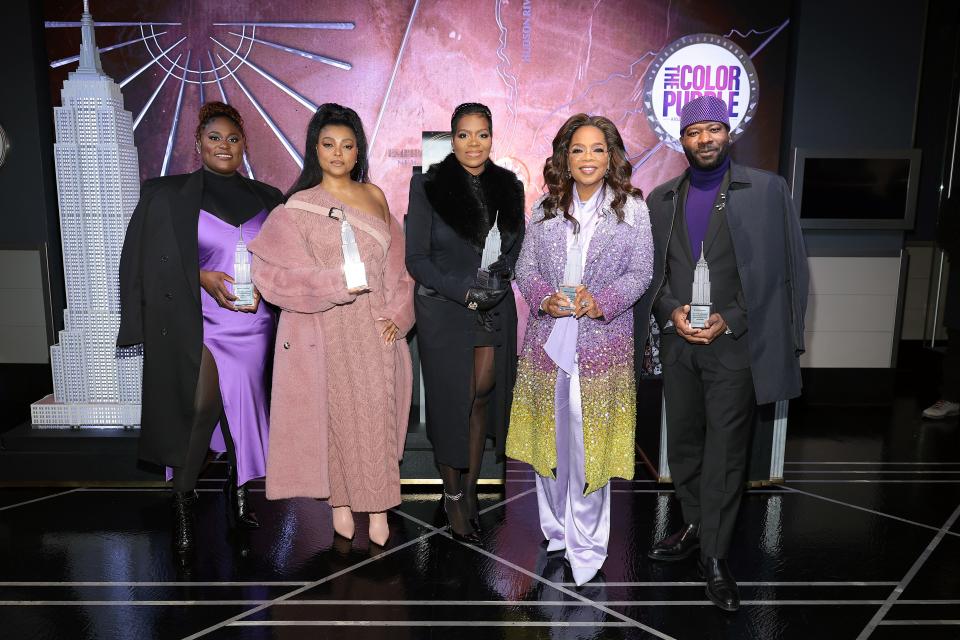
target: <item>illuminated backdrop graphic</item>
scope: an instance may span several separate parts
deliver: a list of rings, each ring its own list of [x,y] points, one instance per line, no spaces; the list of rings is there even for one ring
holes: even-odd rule
[[[542,167],[553,135],[568,116],[581,111],[609,116],[619,127],[636,170],[634,182],[646,191],[685,168],[684,156],[663,143],[651,129],[644,108],[644,78],[652,62],[665,47],[689,34],[712,33],[727,37],[745,51],[758,72],[760,101],[752,122],[735,146],[735,156],[741,161],[775,171],[778,165],[784,77],[789,36],[789,3],[762,1],[597,0],[577,3],[558,0],[399,0],[394,2],[277,0],[273,2],[172,0],[126,2],[94,0],[91,4],[104,71],[122,85],[126,108],[134,114],[141,178],[192,171],[199,166],[193,143],[197,110],[202,101],[225,97],[244,114],[249,143],[248,168],[255,177],[286,190],[297,176],[307,124],[317,104],[335,102],[356,108],[369,136],[372,179],[385,190],[394,216],[404,216],[411,168],[420,163],[421,132],[447,129],[452,108],[463,101],[488,103],[494,114],[494,159],[516,171],[526,183],[528,206],[542,189]],[[51,92],[56,96],[79,51],[81,0],[44,0]]]

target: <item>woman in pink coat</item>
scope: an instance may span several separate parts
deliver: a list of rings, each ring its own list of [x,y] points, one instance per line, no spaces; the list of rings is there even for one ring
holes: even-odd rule
[[[404,239],[400,226],[390,214],[382,190],[367,181],[366,140],[359,117],[353,110],[334,104],[321,105],[308,126],[304,170],[288,194],[286,204],[275,209],[249,249],[254,255],[253,280],[264,298],[282,309],[276,341],[271,411],[271,429],[267,468],[267,498],[274,499],[302,496],[329,500],[336,533],[346,538],[354,537],[354,511],[370,512],[369,533],[371,542],[383,546],[389,537],[386,510],[400,503],[399,460],[403,452],[412,390],[412,368],[405,336],[413,324],[412,281],[404,267]],[[367,284],[347,289],[341,228],[344,217],[353,230]]]

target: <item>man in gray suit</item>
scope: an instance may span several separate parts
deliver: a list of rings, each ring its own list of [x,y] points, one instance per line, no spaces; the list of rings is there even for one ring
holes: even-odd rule
[[[798,357],[803,351],[803,326],[808,288],[808,270],[801,232],[786,183],[779,175],[731,163],[728,108],[721,99],[705,95],[686,104],[681,113],[681,141],[690,165],[689,170],[653,190],[648,199],[656,251],[654,279],[647,296],[637,304],[635,337],[641,350],[647,337],[650,307],[662,331],[660,353],[663,369],[669,465],[686,524],[682,529],[658,542],[647,555],[655,561],[680,561],[699,551],[700,567],[706,581],[706,595],[721,609],[734,612],[739,606],[739,593],[726,562],[746,477],[746,463],[756,405],[799,396],[801,385]],[[701,256],[706,260],[710,284],[710,301],[693,300],[694,275]],[[707,319],[699,329],[691,324],[691,302],[711,302]]]

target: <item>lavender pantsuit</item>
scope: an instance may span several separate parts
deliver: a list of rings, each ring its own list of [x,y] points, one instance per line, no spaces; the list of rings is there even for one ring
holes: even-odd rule
[[[548,542],[548,551],[566,549],[566,555],[572,566],[599,569],[606,557],[610,531],[610,484],[585,496],[582,489],[586,485],[585,474],[581,393],[578,366],[570,374],[559,370],[555,392],[557,441],[557,452],[566,452],[566,460],[558,460],[555,480],[537,475],[536,482],[539,517],[542,531]]]
[[[632,314],[626,313],[647,289],[652,278],[653,250],[648,210],[639,196],[626,199],[622,223],[610,207],[613,194],[608,192],[600,209],[600,218],[586,252],[583,280],[604,316],[598,319],[557,320],[538,310],[543,298],[556,291],[563,276],[567,241],[566,224],[560,216],[545,221],[540,201],[535,206],[517,266],[517,284],[531,310],[519,366],[507,442],[507,456],[530,463],[540,477],[537,484],[542,530],[552,549],[566,548],[567,557],[573,567],[599,568],[605,558],[609,533],[609,479],[614,476],[633,478],[636,392],[633,371]],[[576,347],[570,353],[566,348],[552,349],[553,343],[568,345],[575,340]],[[554,356],[567,352],[572,362]],[[564,330],[553,334],[559,324]]]

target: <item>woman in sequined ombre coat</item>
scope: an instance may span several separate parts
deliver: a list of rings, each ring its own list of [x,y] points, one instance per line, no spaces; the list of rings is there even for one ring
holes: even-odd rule
[[[553,152],[543,171],[549,192],[535,204],[516,268],[516,283],[532,311],[521,353],[506,447],[507,456],[530,463],[537,473],[537,493],[541,527],[550,551],[564,550],[578,585],[593,579],[606,557],[610,526],[610,477],[633,478],[634,461],[635,391],[632,307],[651,283],[654,251],[648,210],[638,189],[629,184],[632,170],[616,127],[608,118],[579,114],[569,118],[553,140]],[[571,272],[568,260],[583,274],[572,300],[558,290]]]

